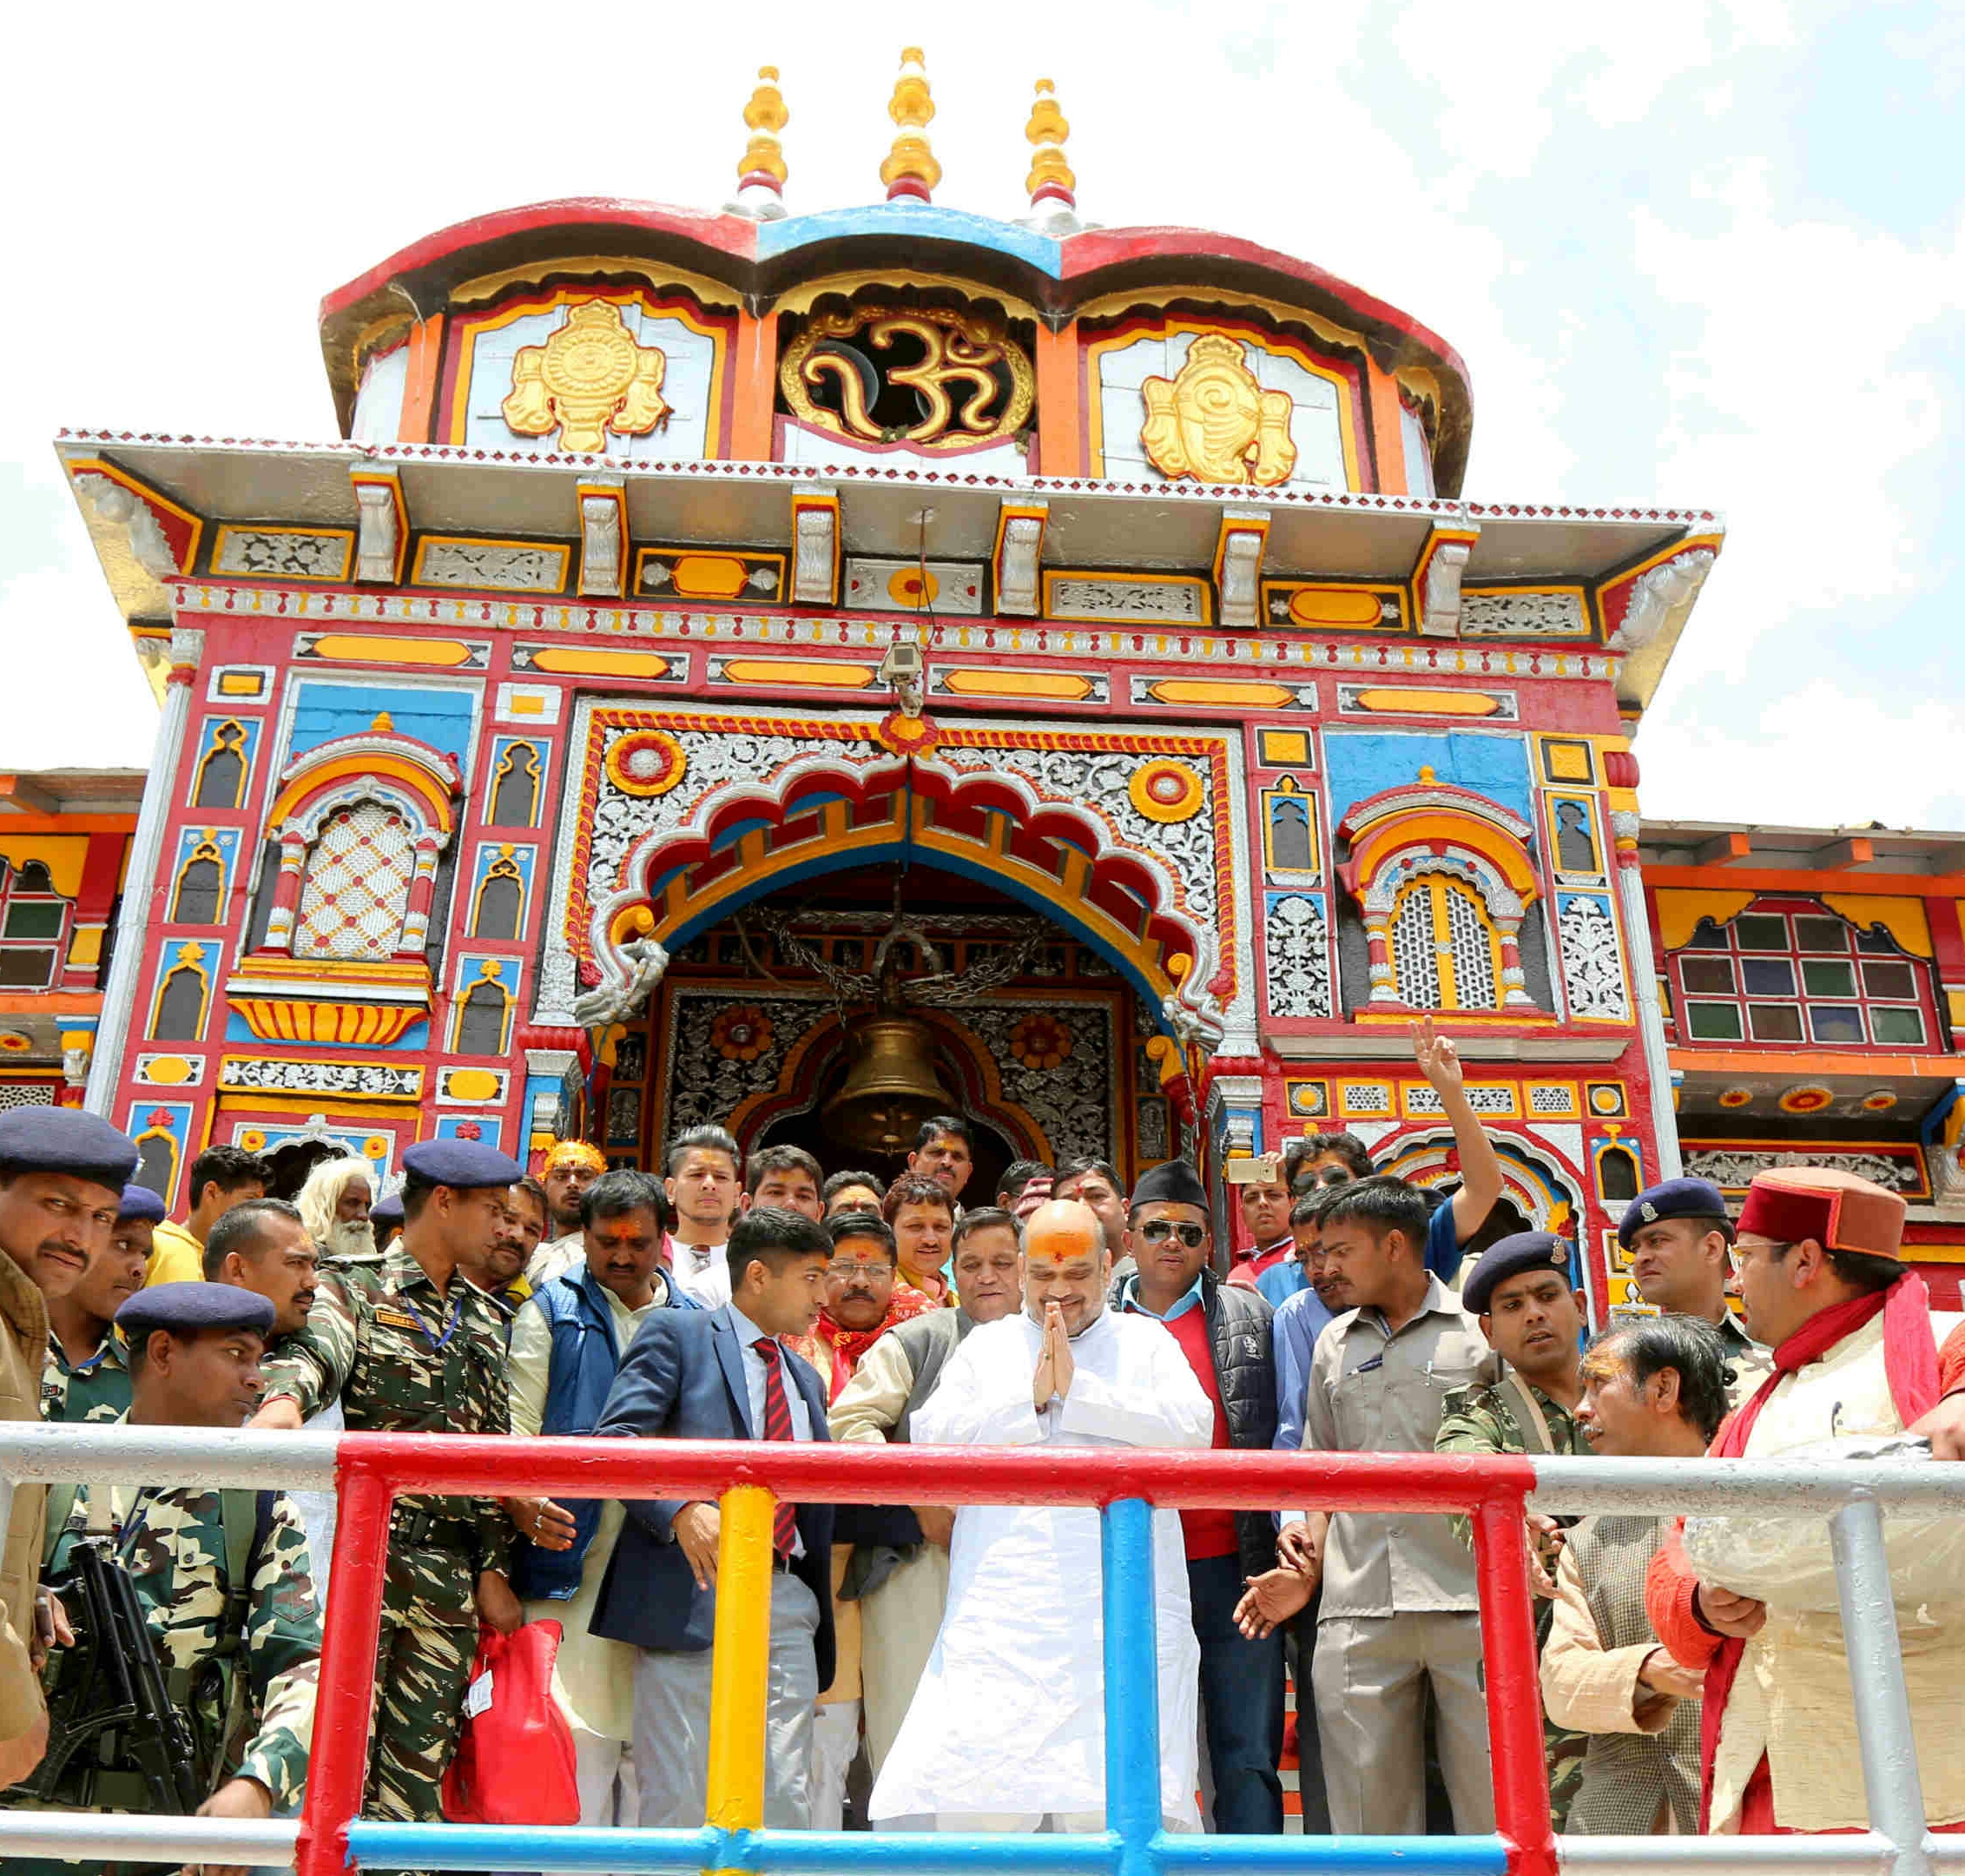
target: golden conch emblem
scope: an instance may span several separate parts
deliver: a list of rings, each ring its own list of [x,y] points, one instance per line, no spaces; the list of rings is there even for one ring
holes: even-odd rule
[[[565,322],[541,345],[523,347],[514,355],[511,391],[500,407],[506,424],[521,435],[542,436],[559,428],[561,449],[569,452],[603,453],[608,430],[623,436],[646,434],[666,425],[671,410],[660,393],[667,361],[661,348],[639,346],[626,327],[617,305],[596,300],[570,306]]]
[[[1289,430],[1294,403],[1285,392],[1262,390],[1240,342],[1219,333],[1195,338],[1181,370],[1173,380],[1150,376],[1141,386],[1146,414],[1140,441],[1150,461],[1170,479],[1190,477],[1210,483],[1276,486],[1288,479],[1297,454]]]

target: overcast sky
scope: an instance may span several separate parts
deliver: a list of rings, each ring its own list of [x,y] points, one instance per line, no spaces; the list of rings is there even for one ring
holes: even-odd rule
[[[33,10],[12,29],[14,84],[1,132],[12,285],[0,315],[0,598],[10,706],[0,724],[0,768],[147,763],[156,717],[49,445],[61,424],[317,440],[336,434],[313,324],[320,295],[433,228],[498,207],[585,194],[715,206],[730,195],[755,66],[781,67],[793,212],[872,201],[892,129],[884,110],[903,33],[926,49],[943,203],[1002,216],[1020,214],[1031,81],[1055,78],[1088,220],[1220,228],[1307,257],[1407,309],[1455,344],[1472,370],[1477,418],[1467,494],[1483,499],[1714,505],[1730,537],[1638,743],[1647,813],[1687,818],[1965,828],[1965,576],[1949,499],[1965,496],[1964,10],[1955,4],[1344,5],[1045,4],[1031,9],[866,8],[431,5],[401,0],[386,10],[98,3]]]

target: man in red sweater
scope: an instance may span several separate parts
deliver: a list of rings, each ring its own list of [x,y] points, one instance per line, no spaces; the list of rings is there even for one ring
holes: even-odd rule
[[[1270,1306],[1251,1289],[1228,1287],[1211,1269],[1211,1237],[1206,1190],[1187,1160],[1176,1159],[1145,1173],[1132,1195],[1128,1224],[1137,1268],[1113,1290],[1114,1307],[1159,1319],[1178,1344],[1214,1410],[1213,1445],[1267,1450],[1276,1435],[1276,1402]],[[1257,1641],[1243,1636],[1233,1617],[1245,1580],[1276,1567],[1275,1530],[1267,1514],[1197,1509],[1181,1512],[1194,1627],[1200,1648],[1201,1712],[1212,1781],[1211,1826],[1223,1833],[1278,1834],[1283,1827],[1279,1767],[1283,1740],[1283,1654],[1281,1630]],[[1283,1187],[1286,1230],[1289,1192]]]

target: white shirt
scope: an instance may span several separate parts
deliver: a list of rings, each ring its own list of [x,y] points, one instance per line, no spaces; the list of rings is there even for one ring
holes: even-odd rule
[[[753,1344],[759,1339],[770,1339],[732,1303],[729,1310],[741,1342],[750,1423],[757,1439],[764,1438],[767,1371],[766,1359]],[[813,1438],[808,1404],[789,1371],[782,1344],[776,1357],[791,1416],[793,1440],[808,1442]],[[802,1536],[795,1529],[791,1555],[801,1557],[806,1553]]]
[[[707,1310],[713,1311],[730,1302],[732,1292],[727,1255],[727,1243],[708,1245],[690,1245],[669,1238],[665,1242],[671,1278],[677,1288]]]

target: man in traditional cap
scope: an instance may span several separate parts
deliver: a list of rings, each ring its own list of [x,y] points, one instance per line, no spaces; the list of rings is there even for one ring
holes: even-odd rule
[[[48,1298],[49,1332],[43,1388],[43,1414],[49,1422],[69,1424],[113,1421],[129,1410],[131,1386],[122,1341],[115,1326],[117,1310],[143,1285],[154,1226],[167,1216],[162,1199],[147,1186],[126,1185],[108,1250],[92,1258],[80,1279],[66,1295]]]
[[[1177,1158],[1147,1172],[1135,1186],[1128,1219],[1137,1271],[1114,1285],[1111,1300],[1121,1309],[1164,1324],[1211,1404],[1213,1447],[1268,1450],[1276,1433],[1276,1384],[1270,1306],[1253,1290],[1223,1284],[1211,1265],[1212,1238],[1206,1190],[1187,1159]],[[1200,1654],[1200,1701],[1211,1788],[1210,1822],[1215,1831],[1239,1834],[1279,1834],[1283,1827],[1280,1762],[1283,1736],[1284,1661],[1282,1635],[1246,1636],[1234,1620],[1245,1582],[1276,1567],[1275,1528],[1268,1513],[1184,1509],[1180,1515],[1192,1613]]]
[[[1770,1370],[1770,1352],[1749,1336],[1729,1305],[1727,1293],[1734,1229],[1718,1187],[1702,1179],[1682,1176],[1649,1187],[1627,1206],[1619,1225],[1619,1244],[1629,1259],[1632,1283],[1644,1304],[1665,1313],[1692,1316],[1712,1324],[1723,1339],[1735,1377],[1732,1397],[1736,1404],[1753,1390]]]
[[[71,1291],[95,1256],[107,1248],[121,1210],[121,1196],[135,1167],[138,1152],[129,1139],[96,1114],[60,1107],[17,1107],[0,1113],[0,1419],[38,1423],[49,1331],[47,1300]],[[0,1788],[27,1776],[46,1750],[47,1714],[36,1666],[44,1631],[37,1588],[43,1541],[45,1487],[24,1482],[16,1484],[0,1556]]]
[[[834,1440],[869,1443],[910,1442],[913,1415],[934,1395],[949,1358],[973,1329],[1012,1314],[1020,1307],[1023,1258],[1020,1229],[1010,1212],[980,1207],[966,1213],[954,1230],[951,1262],[957,1300],[954,1309],[931,1309],[874,1340],[828,1412]],[[935,1640],[946,1606],[954,1511],[945,1505],[907,1507],[885,1538],[859,1541],[841,1595],[861,1606],[863,1716],[869,1760],[877,1778],[904,1721]]]
[[[404,1239],[377,1264],[347,1263],[324,1268],[306,1328],[278,1343],[267,1364],[268,1392],[254,1425],[292,1430],[338,1398],[349,1430],[509,1433],[504,1321],[492,1303],[462,1278],[459,1267],[504,1230],[509,1190],[522,1172],[516,1162],[485,1144],[443,1139],[419,1142],[405,1153]],[[390,1562],[375,1674],[380,1693],[367,1787],[366,1814],[407,1821],[440,1821],[440,1781],[456,1744],[479,1620],[504,1634],[518,1627],[523,1614],[507,1577],[511,1520],[497,1499],[398,1498],[390,1529]]]
[[[1752,1182],[1739,1219],[1734,1258],[1749,1333],[1773,1351],[1773,1371],[1720,1430],[1712,1457],[1769,1458],[1841,1435],[1897,1434],[1930,1412],[1942,1394],[1935,1334],[1924,1280],[1899,1260],[1906,1203],[1898,1194],[1841,1170],[1800,1166],[1762,1172]],[[1870,1819],[1840,1626],[1805,1612],[1755,1601],[1698,1577],[1676,1533],[1651,1562],[1646,1605],[1657,1637],[1682,1665],[1705,1671],[1702,1829],[1755,1833],[1863,1829]],[[1965,1826],[1965,1753],[1961,1753],[1959,1688],[1965,1684],[1965,1599],[1921,1608],[1902,1659],[1928,1820],[1934,1829]]]
[[[303,1795],[318,1686],[320,1622],[302,1522],[286,1494],[178,1485],[138,1489],[79,1486],[63,1493],[50,1569],[63,1572],[78,1540],[106,1535],[135,1584],[162,1668],[196,1746],[200,1817],[258,1820],[295,1807]],[[237,1429],[254,1408],[261,1388],[260,1364],[274,1318],[267,1300],[237,1287],[200,1281],[149,1286],[122,1305],[115,1322],[129,1347],[133,1394],[127,1424]],[[129,1767],[102,1766],[85,1753],[72,1760],[52,1801],[77,1808],[147,1811],[151,1806],[143,1780]],[[22,1867],[58,1872],[76,1866],[50,1863]]]
[[[945,1830],[1032,1831],[1047,1815],[1060,1831],[1102,1829],[1106,1800],[1100,1608],[1101,1523],[1091,1507],[963,1507],[955,1516],[948,1607],[920,1687],[869,1800],[874,1820],[932,1819]],[[1097,1216],[1082,1205],[1052,1201],[1026,1225],[1024,1311],[974,1331],[949,1360],[936,1393],[913,1417],[915,1444],[1206,1448],[1213,1437],[1214,1411],[1174,1338],[1158,1324],[1105,1308],[1111,1262]],[[1174,1828],[1197,1829],[1198,1647],[1196,1643],[1178,1514],[1153,1514],[1161,1747],[1159,1809]]]
[[[581,1202],[586,1190],[607,1171],[606,1159],[597,1146],[580,1139],[555,1140],[547,1149],[539,1173],[550,1211],[547,1241],[537,1250],[524,1274],[533,1291],[585,1259],[585,1242],[581,1219]]]

